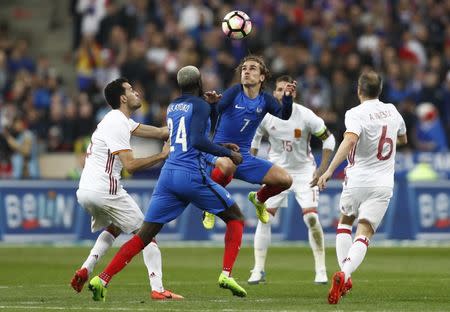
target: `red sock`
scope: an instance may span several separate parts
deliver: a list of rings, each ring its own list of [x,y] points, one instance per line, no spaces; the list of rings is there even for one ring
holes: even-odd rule
[[[108,284],[112,277],[119,272],[130,262],[132,258],[142,250],[145,246],[141,239],[138,235],[134,235],[131,239],[122,246],[111,261],[106,268],[99,276],[103,280]]]
[[[226,225],[225,241],[225,245],[223,261],[223,271],[227,271],[231,273],[233,266],[240,249],[242,238],[244,226],[244,222],[239,220],[230,220]]]
[[[261,188],[257,193],[257,197],[258,201],[263,203],[264,202],[269,198],[278,194],[284,191],[286,189],[285,188],[278,186],[270,186],[266,185],[262,187]]]
[[[212,180],[224,187],[225,187],[232,181],[233,177],[233,175],[229,176],[224,175],[224,173],[217,167],[212,170],[211,175]]]

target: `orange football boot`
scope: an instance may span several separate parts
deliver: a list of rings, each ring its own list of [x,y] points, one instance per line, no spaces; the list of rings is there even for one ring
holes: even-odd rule
[[[162,292],[154,291],[151,292],[151,299],[156,300],[168,300],[172,299],[173,300],[177,300],[184,299],[184,297],[180,295],[174,293],[169,290],[166,289],[166,290]]]

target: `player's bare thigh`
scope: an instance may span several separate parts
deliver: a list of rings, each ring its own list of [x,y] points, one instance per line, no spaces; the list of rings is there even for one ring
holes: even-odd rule
[[[286,170],[276,165],[273,165],[269,170],[264,177],[262,183],[271,186],[279,186],[285,189],[289,189],[291,186],[293,182],[292,178]]]
[[[230,176],[233,175],[236,170],[236,166],[233,163],[230,158],[226,157],[221,157],[217,158],[215,165],[216,168],[220,169],[222,173],[226,176]]]

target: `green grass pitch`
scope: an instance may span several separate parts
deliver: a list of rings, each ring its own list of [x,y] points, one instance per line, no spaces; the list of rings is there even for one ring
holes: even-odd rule
[[[272,247],[269,251],[267,267],[267,284],[250,286],[246,283],[253,260],[252,248],[242,248],[233,273],[234,277],[246,288],[249,295],[245,298],[233,297],[230,291],[219,288],[217,284],[222,258],[222,247],[164,247],[163,241],[160,245],[163,257],[164,286],[186,297],[184,301],[156,302],[149,299],[149,288],[146,270],[143,263],[142,256],[138,256],[111,282],[105,303],[92,301],[90,292],[85,289],[79,295],[68,286],[73,273],[83,261],[90,249],[86,247],[0,247],[0,311],[231,311],[439,311],[450,310],[450,248],[370,248],[365,261],[352,276],[354,284],[353,291],[335,306],[327,305],[328,286],[314,284],[313,262],[310,249],[306,247]],[[327,248],[327,264],[329,278],[337,268],[334,249]],[[100,271],[118,249],[113,249],[98,265],[95,272]]]

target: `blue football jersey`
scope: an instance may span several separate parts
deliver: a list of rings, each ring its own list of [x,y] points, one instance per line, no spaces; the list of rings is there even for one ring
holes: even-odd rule
[[[201,152],[206,152],[218,156],[229,156],[230,152],[227,148],[211,143],[208,138],[208,132],[210,128],[210,118],[209,120],[210,109],[209,105],[199,97],[188,94],[183,94],[169,105],[167,109],[167,124],[169,129],[170,145],[170,154],[162,169],[176,169],[188,171],[197,171],[201,168],[204,168],[204,158]]]
[[[244,92],[241,84],[233,86],[225,91],[222,98],[217,105],[219,116],[216,126],[213,142],[218,143],[234,143],[239,145],[241,152],[247,152],[250,148],[252,140],[258,127],[267,112],[277,116],[282,116],[282,107],[273,96],[265,92],[259,93],[257,97],[253,99],[249,98]],[[290,96],[291,101],[290,105],[292,105],[292,99]]]

